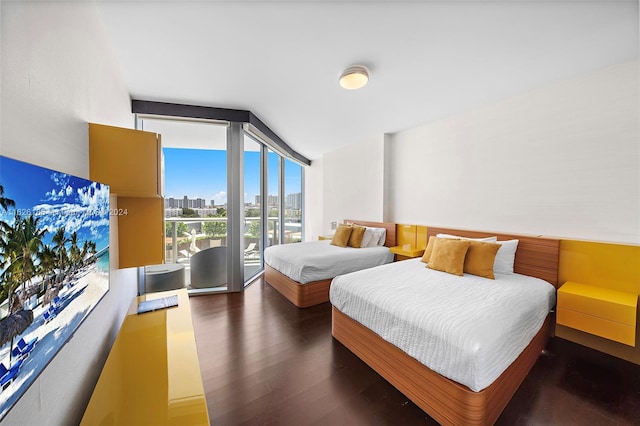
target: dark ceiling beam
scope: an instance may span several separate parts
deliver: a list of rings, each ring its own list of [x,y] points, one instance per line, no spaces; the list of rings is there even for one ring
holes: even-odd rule
[[[269,139],[270,143],[274,144],[273,148],[287,156],[303,164],[310,165],[311,161],[293,149],[254,114],[250,111],[215,107],[199,106],[132,99],[132,112],[136,114],[158,115],[167,116],[189,118],[217,120],[235,122],[247,123],[252,126]]]

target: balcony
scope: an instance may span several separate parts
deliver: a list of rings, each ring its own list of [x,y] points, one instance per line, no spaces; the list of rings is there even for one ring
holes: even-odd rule
[[[227,217],[196,217],[192,218],[180,217],[166,217],[165,222],[174,226],[167,226],[167,234],[165,238],[165,263],[181,263],[185,268],[185,282],[188,287],[190,283],[190,266],[191,256],[200,251],[211,247],[226,246]],[[263,269],[260,232],[260,217],[246,217],[245,221],[244,236],[244,275],[246,280],[252,277]],[[285,218],[285,243],[297,242],[301,241],[301,224],[298,219],[291,219]],[[279,244],[279,219],[275,217],[268,217],[268,245]],[[226,287],[216,289],[225,291]],[[181,223],[187,226],[178,225]]]

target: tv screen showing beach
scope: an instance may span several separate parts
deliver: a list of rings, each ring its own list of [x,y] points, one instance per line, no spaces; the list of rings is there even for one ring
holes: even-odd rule
[[[4,416],[44,369],[108,290],[109,286],[109,186],[5,157],[0,156],[0,420]]]

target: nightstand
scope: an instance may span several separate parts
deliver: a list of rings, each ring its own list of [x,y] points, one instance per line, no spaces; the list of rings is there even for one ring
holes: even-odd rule
[[[396,255],[396,261],[405,260],[413,258],[420,257],[424,254],[425,249],[418,249],[409,245],[405,245],[403,246],[398,246],[390,247],[389,250]]]
[[[558,324],[631,346],[635,346],[636,326],[636,318],[638,295],[621,291],[590,285],[573,282],[567,282],[558,289],[556,323]]]

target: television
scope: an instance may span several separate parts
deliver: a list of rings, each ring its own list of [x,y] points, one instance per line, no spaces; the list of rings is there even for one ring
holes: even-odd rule
[[[0,155],[0,421],[45,368],[109,289],[109,187],[103,184],[6,157]]]

